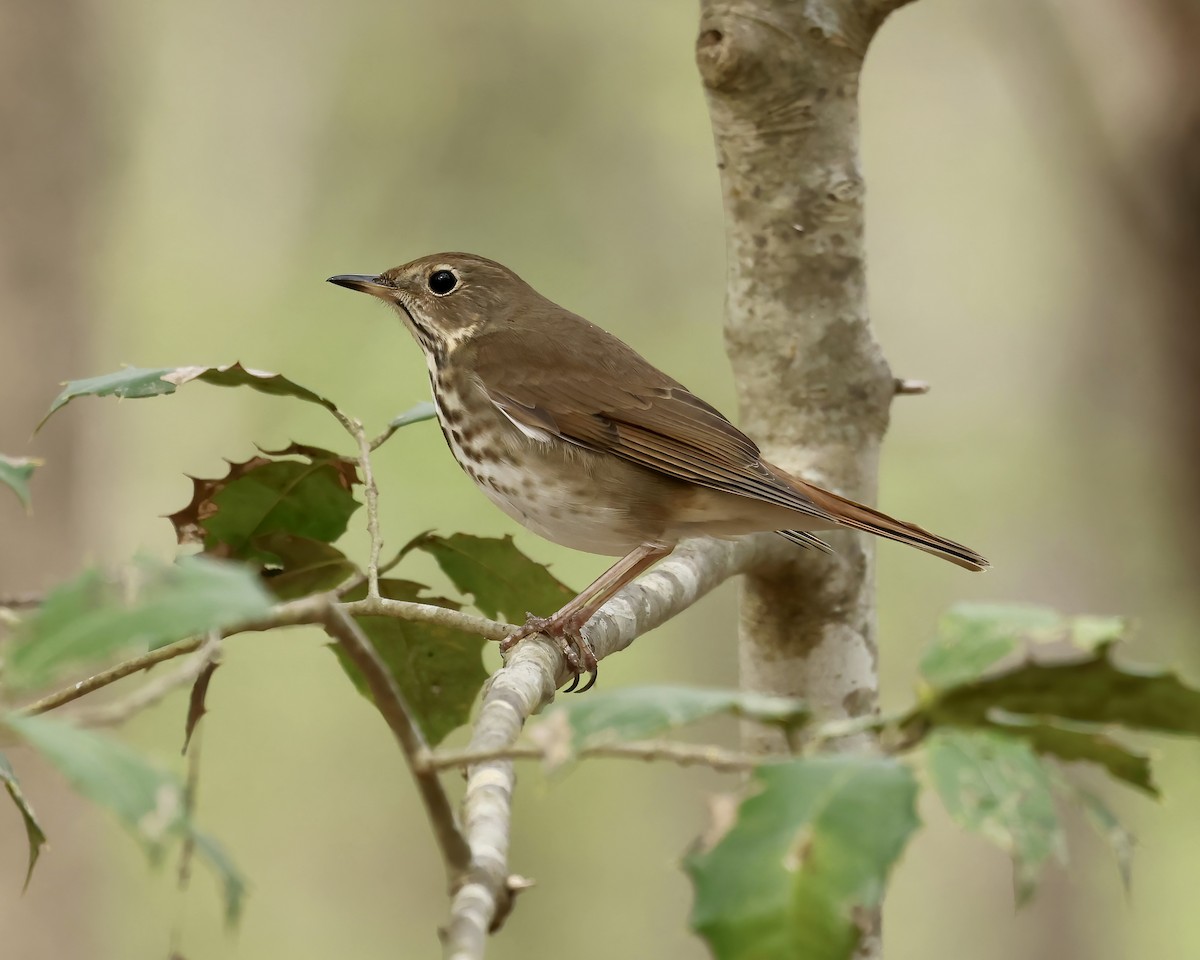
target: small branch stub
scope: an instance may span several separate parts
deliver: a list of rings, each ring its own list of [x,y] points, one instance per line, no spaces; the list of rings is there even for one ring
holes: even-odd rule
[[[931,384],[927,381],[911,379],[897,378],[894,381],[895,394],[898,396],[907,395],[920,395],[927,394],[931,388]]]

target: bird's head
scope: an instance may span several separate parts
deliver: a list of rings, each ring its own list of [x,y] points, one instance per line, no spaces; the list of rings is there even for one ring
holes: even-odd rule
[[[489,259],[465,253],[442,253],[424,257],[377,275],[341,275],[330,277],[329,282],[378,297],[395,308],[426,354],[444,357],[492,324],[501,323],[513,315],[520,301],[537,294],[511,270]]]

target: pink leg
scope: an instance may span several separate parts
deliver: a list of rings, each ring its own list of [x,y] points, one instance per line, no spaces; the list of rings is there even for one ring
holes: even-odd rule
[[[544,634],[558,641],[568,663],[577,673],[568,693],[578,684],[579,675],[585,670],[593,675],[583,690],[590,689],[597,675],[595,657],[580,632],[584,624],[613,596],[624,586],[659,560],[672,552],[673,547],[643,544],[618,561],[554,614],[544,618],[530,614],[525,624],[501,642],[501,652],[507,652],[521,639],[536,634]]]

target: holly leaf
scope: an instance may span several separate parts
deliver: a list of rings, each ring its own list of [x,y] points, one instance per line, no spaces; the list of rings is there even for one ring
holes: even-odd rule
[[[1052,756],[1066,763],[1087,762],[1102,766],[1113,777],[1121,780],[1155,798],[1161,795],[1153,779],[1150,757],[1132,749],[1090,726],[1010,714],[994,710],[989,716],[988,728],[1008,733],[1024,740],[1039,754]]]
[[[27,512],[31,505],[29,486],[29,480],[34,470],[42,464],[41,460],[33,458],[15,458],[0,454],[0,483],[9,487],[16,495]]]
[[[184,384],[197,381],[225,387],[244,386],[266,394],[295,398],[320,405],[331,411],[338,409],[332,402],[316,393],[276,373],[245,368],[239,363],[222,366],[191,366],[160,368],[144,368],[128,367],[110,374],[67,382],[38,426],[39,429],[53,414],[74,399],[84,396],[115,396],[119,398],[144,398],[171,394]]]
[[[3,723],[53,764],[82,795],[113,812],[138,841],[153,864],[161,861],[168,841],[190,835],[196,842],[196,850],[214,869],[224,888],[227,922],[234,923],[239,915],[244,887],[241,877],[211,840],[194,830],[187,813],[183,785],[178,777],[151,764],[129,746],[92,731],[75,728],[55,717],[7,715]]]
[[[696,889],[691,924],[718,960],[763,960],[770,957],[801,957],[805,960],[849,960],[861,935],[855,916],[880,904],[889,872],[919,823],[915,810],[916,782],[910,768],[892,759],[848,756],[824,756],[762,766],[755,771],[747,797],[740,803],[735,822],[715,841],[711,839],[688,855],[684,865]]]
[[[29,856],[24,888],[27,889],[35,866],[43,846],[46,842],[46,836],[33,810],[24,796],[14,771],[6,757],[0,753],[0,778],[22,818],[27,837]]]
[[[279,600],[295,599],[335,588],[356,572],[357,568],[338,548],[318,540],[278,532],[255,538],[250,544],[256,552],[270,555],[274,559],[263,572],[263,583]]]
[[[104,658],[121,649],[154,649],[182,639],[262,617],[268,613],[273,602],[247,567],[191,556],[171,565],[142,557],[123,583],[94,569],[55,590],[32,616],[19,622],[6,653],[5,680],[10,689],[21,690],[42,686],[73,665]]]
[[[1132,858],[1137,838],[1121,823],[1101,797],[1089,791],[1074,785],[1070,785],[1069,795],[1082,809],[1088,822],[1106,843],[1114,855],[1119,875],[1126,892],[1130,892],[1132,879]]]
[[[232,463],[225,477],[210,479],[193,478],[193,497],[185,507],[169,516],[180,544],[202,543],[206,554],[249,560],[288,571],[284,555],[293,555],[300,566],[307,566],[314,560],[313,551],[305,551],[299,540],[330,544],[346,531],[350,517],[359,506],[351,491],[359,481],[356,462],[320,448],[294,444],[281,451],[266,451],[244,462]],[[299,539],[290,541],[267,539],[278,533]],[[326,560],[336,559],[326,550]]]
[[[957,685],[978,678],[998,662],[1016,652],[1025,636],[1031,633],[1053,631],[1063,624],[1062,616],[1049,608],[1020,605],[975,604],[963,603],[950,608],[939,621],[936,640],[927,650],[919,664],[920,671],[929,684],[939,688]]]
[[[549,763],[556,765],[574,757],[580,749],[602,743],[651,737],[713,715],[724,713],[786,728],[802,725],[810,715],[803,701],[745,691],[665,686],[644,686],[607,691],[555,705],[530,730],[530,737],[544,749]]]
[[[1052,858],[1065,863],[1065,839],[1055,808],[1051,777],[1032,749],[1023,741],[988,731],[945,731],[935,732],[926,745],[926,756],[932,781],[948,813],[959,825],[980,835],[1009,854],[1013,860],[1017,903],[1024,904],[1032,895],[1044,864]]]
[[[1029,658],[1011,668],[965,683],[936,691],[904,720],[904,725],[977,727],[993,725],[996,718],[1011,715],[1050,718],[1095,725],[1115,725],[1167,734],[1200,736],[1200,692],[1169,670],[1116,663],[1112,656],[1113,644],[1105,644],[1081,656],[1047,662]]]
[[[518,549],[510,536],[499,538],[483,538],[461,533],[446,537],[429,534],[418,539],[411,545],[432,555],[440,567],[461,592],[473,595],[473,605],[489,618],[502,618],[511,623],[523,623],[529,611],[546,614],[558,610],[576,594],[550,574],[547,567],[529,558]]]
[[[441,625],[407,621],[385,616],[359,616],[355,618],[391,673],[430,744],[435,746],[451,731],[466,723],[473,703],[487,677],[480,656],[486,640],[476,635]],[[425,596],[423,585],[404,580],[384,578],[379,583],[381,595],[389,599],[418,602],[458,609],[460,605],[445,598]],[[331,648],[360,693],[371,700],[371,694],[360,671],[335,643]],[[365,588],[349,595],[346,599],[361,599],[365,594]]]

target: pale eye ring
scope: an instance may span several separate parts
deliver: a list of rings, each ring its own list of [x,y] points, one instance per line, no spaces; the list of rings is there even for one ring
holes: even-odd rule
[[[433,271],[427,278],[428,289],[436,296],[445,296],[452,292],[458,286],[459,280],[457,276],[453,271],[444,268]]]

